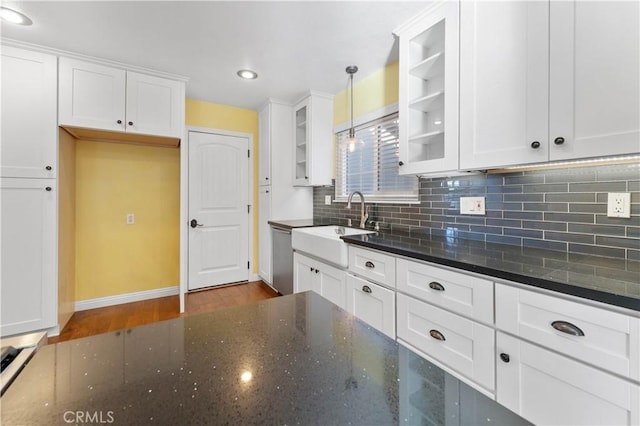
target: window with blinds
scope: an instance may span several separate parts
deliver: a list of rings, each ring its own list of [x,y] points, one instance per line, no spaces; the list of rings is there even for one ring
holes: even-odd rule
[[[418,202],[418,180],[416,176],[399,176],[399,165],[398,114],[396,113],[359,126],[355,128],[355,142],[349,141],[347,130],[336,134],[337,145],[336,174],[336,200],[346,200],[351,192],[358,191],[364,194],[367,202]]]

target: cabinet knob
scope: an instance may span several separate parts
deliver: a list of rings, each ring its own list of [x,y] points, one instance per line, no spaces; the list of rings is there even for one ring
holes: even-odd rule
[[[430,336],[435,339],[437,340],[444,341],[446,340],[444,336],[440,331],[433,329],[429,331]]]
[[[308,176],[305,176],[305,179],[308,179]]]
[[[47,186],[46,188],[45,186],[45,190],[49,192],[52,191],[52,187]]]
[[[573,324],[569,322],[563,321],[554,321],[550,324],[554,329],[567,334],[580,337],[581,336],[585,336],[584,332],[580,328]]]
[[[315,269],[315,272],[316,274],[320,272],[319,271],[318,269]]]
[[[531,143],[531,147],[534,149],[538,149],[541,145],[539,141],[534,141]]]
[[[48,171],[51,171],[52,170],[52,166],[47,166],[44,168]]]
[[[314,270],[314,268],[312,267],[310,267],[310,272],[313,272]]]
[[[565,141],[566,140],[562,137],[558,137],[554,139],[554,144],[558,145],[562,145]]]
[[[122,124],[122,120],[117,120],[117,124]]]
[[[129,121],[128,124],[129,126],[133,126],[133,122],[131,121]]]
[[[501,353],[500,356],[500,358],[503,362],[508,363],[510,362],[510,357],[509,355],[505,353]]]
[[[366,285],[365,284],[362,288],[362,291],[366,293],[372,293],[372,291],[370,287]]]
[[[434,281],[429,283],[429,287],[434,290],[439,291],[443,291],[446,289],[439,283]]]
[[[399,163],[399,166],[403,166],[404,164],[404,162],[403,161],[399,161],[398,165]]]
[[[265,177],[265,180],[269,180],[269,177]]]

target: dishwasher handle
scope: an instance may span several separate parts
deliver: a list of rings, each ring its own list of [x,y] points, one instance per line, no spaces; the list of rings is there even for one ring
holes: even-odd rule
[[[271,225],[272,230],[276,232],[285,233],[290,235],[291,233],[291,229],[277,226],[273,225]]]

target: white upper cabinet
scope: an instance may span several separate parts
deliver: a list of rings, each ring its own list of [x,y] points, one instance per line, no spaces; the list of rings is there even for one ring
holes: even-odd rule
[[[0,173],[1,177],[56,178],[57,168],[57,58],[52,55],[3,46],[1,65],[1,137],[2,144],[0,157],[1,161]]]
[[[125,96],[126,92],[126,71],[96,64],[88,63],[62,57],[59,61],[59,124],[88,128],[116,131],[125,131],[126,127]]]
[[[640,35],[638,2],[530,2],[462,2],[460,28],[460,168],[466,170],[635,153],[640,150],[640,109],[639,92]]]
[[[514,164],[548,162],[548,82],[549,2],[474,2],[461,3],[460,35],[460,169],[483,169]]]
[[[551,62],[550,83],[550,160],[558,160],[627,154],[640,152],[640,3],[636,1],[576,1],[572,2],[551,2],[550,53]]]
[[[184,115],[185,91],[183,82],[127,71],[126,110],[127,132],[133,133],[182,138],[184,122]]]
[[[458,167],[458,83],[459,5],[457,1],[441,2],[417,16],[394,32],[399,38],[399,92],[400,142],[399,153],[401,174],[426,174],[447,171],[456,171]]]
[[[177,138],[182,138],[184,125],[184,82],[147,75],[67,58],[60,58],[59,67],[59,124],[63,126]]]
[[[296,104],[293,109],[294,131],[294,186],[318,186],[331,184],[331,159],[333,143],[332,123],[333,119],[333,96],[312,91],[308,96]]]

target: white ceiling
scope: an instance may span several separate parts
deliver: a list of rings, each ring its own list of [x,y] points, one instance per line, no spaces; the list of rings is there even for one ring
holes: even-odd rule
[[[67,2],[1,1],[4,6],[12,7],[28,15],[35,23],[27,28],[2,23],[1,32],[4,37],[180,75],[188,76],[187,97],[255,110],[269,97],[292,101],[311,89],[334,94],[346,88],[349,80],[344,68],[354,63],[361,69],[355,77],[356,81],[376,71],[397,58],[397,45],[391,31],[427,6],[429,2],[377,1],[291,1],[287,2],[197,1],[193,2],[173,1],[75,1]],[[255,81],[240,80],[235,72],[242,68],[251,68],[260,75]]]

